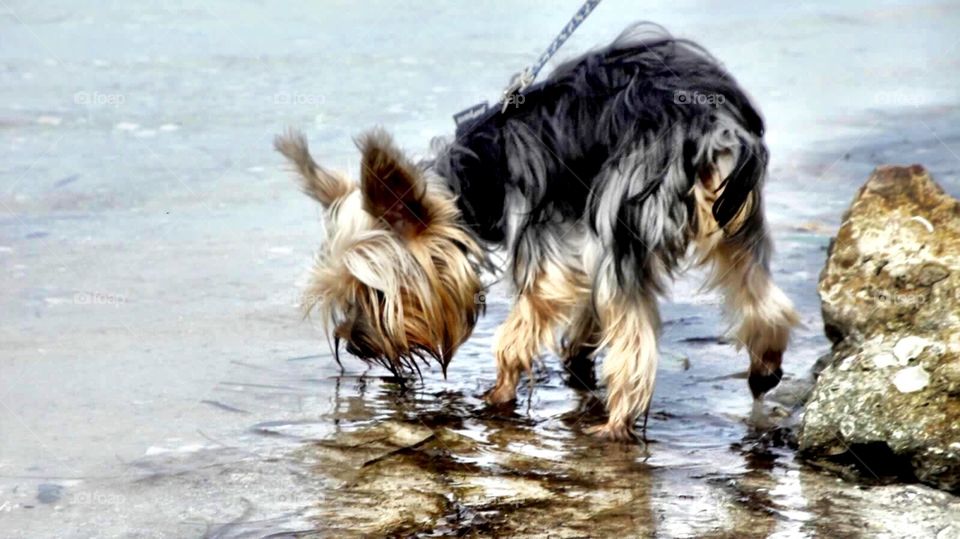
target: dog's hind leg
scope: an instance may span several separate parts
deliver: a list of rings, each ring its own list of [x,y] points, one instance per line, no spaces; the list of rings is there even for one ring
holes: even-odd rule
[[[746,348],[750,358],[748,382],[753,395],[756,399],[777,385],[782,377],[782,357],[788,343],[791,328],[799,323],[799,318],[787,296],[775,285],[765,264],[758,260],[755,249],[749,249],[737,242],[732,242],[724,237],[707,255],[714,263],[712,282],[725,292],[727,313],[735,320],[734,336],[738,348]],[[765,237],[756,241],[768,241]]]
[[[782,376],[782,357],[787,345],[791,328],[800,322],[790,300],[774,283],[770,275],[768,260],[772,247],[762,211],[757,192],[749,193],[743,209],[721,230],[710,212],[723,186],[719,179],[727,177],[733,167],[729,156],[721,156],[716,165],[701,176],[701,180],[694,190],[696,213],[694,217],[695,242],[700,263],[713,265],[709,286],[722,289],[725,295],[725,311],[734,321],[734,336],[738,348],[746,348],[750,357],[748,380],[753,396],[757,398],[778,384]]]
[[[631,441],[636,439],[633,427],[638,417],[648,411],[654,387],[657,363],[657,339],[660,323],[656,297],[650,293],[631,297],[621,296],[604,305],[598,305],[599,314],[606,353],[602,368],[602,375],[607,387],[607,404],[608,420],[606,424],[588,429],[592,434],[617,441]]]

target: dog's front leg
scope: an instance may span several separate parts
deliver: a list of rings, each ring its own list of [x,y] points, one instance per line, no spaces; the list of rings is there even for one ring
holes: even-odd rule
[[[618,298],[610,304],[598,308],[604,337],[602,342],[607,350],[602,369],[602,375],[607,387],[606,407],[608,414],[608,423],[588,429],[591,434],[617,441],[632,441],[636,439],[634,425],[638,417],[648,410],[653,392],[657,363],[657,336],[660,325],[656,299],[652,294],[628,299]]]
[[[541,270],[518,297],[506,320],[497,330],[495,350],[498,371],[496,386],[485,395],[487,402],[494,404],[510,402],[516,398],[516,391],[521,372],[531,372],[534,360],[545,348],[556,348],[555,332],[558,327],[568,325],[573,309],[582,307],[589,297],[590,291],[586,275],[574,266],[563,261],[541,261]]]
[[[594,355],[601,337],[598,323],[592,305],[580,306],[565,333],[560,353],[564,368],[569,376],[567,384],[574,388],[591,390],[596,389],[596,378],[594,372]]]
[[[498,328],[495,339],[495,354],[497,365],[497,383],[484,397],[489,404],[503,404],[514,400],[520,376],[524,371],[531,372],[533,361],[540,352],[549,329],[549,323],[541,309],[537,308],[536,302],[529,294],[522,294],[512,308],[507,320]]]

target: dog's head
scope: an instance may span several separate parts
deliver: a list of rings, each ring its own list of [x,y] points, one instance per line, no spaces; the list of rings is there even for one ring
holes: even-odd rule
[[[327,235],[316,261],[303,305],[307,313],[317,309],[337,342],[344,340],[348,351],[364,360],[382,363],[395,372],[404,367],[416,368],[415,360],[433,356],[445,368],[454,352],[471,333],[483,306],[477,299],[481,289],[479,270],[486,257],[482,247],[461,224],[455,201],[442,183],[428,179],[428,174],[405,158],[385,132],[376,129],[357,140],[362,159],[359,183],[318,166],[310,155],[304,136],[292,131],[275,139],[275,147],[297,167],[303,191],[323,205]]]

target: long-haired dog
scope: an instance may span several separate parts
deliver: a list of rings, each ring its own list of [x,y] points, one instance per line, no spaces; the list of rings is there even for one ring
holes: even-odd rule
[[[324,206],[328,234],[313,271],[305,308],[319,310],[336,340],[355,356],[399,369],[418,368],[418,359],[436,358],[444,370],[459,346],[468,338],[484,306],[477,299],[492,248],[505,250],[517,299],[496,337],[497,382],[484,398],[493,404],[514,401],[519,379],[546,347],[568,360],[606,353],[601,373],[606,386],[607,423],[590,429],[597,435],[618,440],[634,439],[634,423],[649,407],[656,373],[659,320],[657,298],[688,251],[713,269],[711,283],[725,291],[727,312],[736,319],[734,337],[750,353],[749,385],[756,399],[780,382],[782,357],[797,316],[788,298],[772,282],[769,267],[771,243],[761,207],[768,152],[762,140],[764,128],[761,116],[731,76],[700,46],[642,26],[633,26],[609,46],[566,63],[524,95],[522,104],[462,125],[456,140],[445,145],[431,162],[415,164],[403,156],[385,132],[376,129],[358,139],[362,160],[359,184],[321,167],[311,158],[304,137],[294,132],[277,138],[275,147],[297,167],[304,191]]]

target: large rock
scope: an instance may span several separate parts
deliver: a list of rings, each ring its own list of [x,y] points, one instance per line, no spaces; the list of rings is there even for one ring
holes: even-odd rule
[[[829,364],[820,374],[805,411],[799,441],[803,456],[855,464],[867,475],[913,475],[921,481],[954,492],[960,492],[960,202],[943,192],[920,165],[909,167],[886,166],[876,169],[846,214],[820,278],[819,287],[826,333],[834,344]]]

